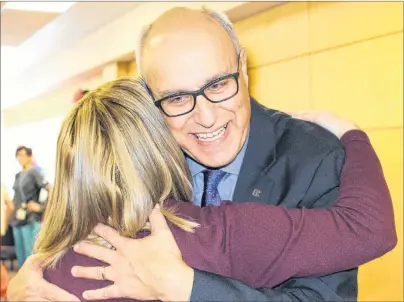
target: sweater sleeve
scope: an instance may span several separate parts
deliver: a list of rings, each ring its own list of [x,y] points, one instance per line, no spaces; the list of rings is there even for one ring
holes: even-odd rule
[[[346,152],[346,157],[341,176],[341,184],[336,205],[329,209],[292,209],[248,202],[242,203],[223,202],[219,207],[212,206],[200,208],[188,203],[167,202],[168,206],[175,205],[179,216],[196,220],[201,226],[193,233],[187,233],[170,224],[172,230],[186,263],[194,268],[239,280],[253,287],[273,287],[292,277],[321,276],[353,268],[381,256],[391,250],[396,245],[397,239],[395,229],[392,202],[379,160],[366,134],[358,130],[351,130],[341,138]]]

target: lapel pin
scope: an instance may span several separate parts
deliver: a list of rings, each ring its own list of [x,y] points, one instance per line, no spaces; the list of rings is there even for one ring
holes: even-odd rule
[[[261,191],[257,189],[254,189],[252,194],[253,196],[258,198],[260,195]]]

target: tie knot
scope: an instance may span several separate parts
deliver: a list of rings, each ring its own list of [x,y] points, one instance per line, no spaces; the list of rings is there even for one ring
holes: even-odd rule
[[[207,170],[209,169],[205,170],[204,169],[205,183],[208,187],[213,187],[217,188],[218,184],[227,173],[221,170]]]

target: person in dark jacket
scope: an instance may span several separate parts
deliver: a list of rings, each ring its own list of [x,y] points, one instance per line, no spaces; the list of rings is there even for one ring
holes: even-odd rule
[[[40,229],[41,223],[41,216],[44,210],[44,205],[39,200],[41,189],[49,190],[50,186],[41,173],[34,166],[32,160],[32,149],[25,146],[19,146],[16,151],[16,157],[22,169],[21,171],[16,174],[13,188],[15,192],[13,202],[15,209],[11,222],[15,244],[18,266],[21,267],[27,258],[31,255],[36,237]]]

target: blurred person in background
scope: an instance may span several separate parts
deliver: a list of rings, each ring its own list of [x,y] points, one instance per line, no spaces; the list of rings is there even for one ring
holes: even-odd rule
[[[44,176],[44,171],[42,167],[38,164],[37,159],[36,161],[34,157],[33,156],[33,160],[32,162],[33,168],[37,169],[38,172]]]
[[[7,188],[2,182],[1,184],[1,211],[0,209],[1,217],[1,236],[3,236],[6,234],[9,223],[14,210],[14,205]]]
[[[15,208],[14,214],[11,221],[16,251],[18,266],[21,267],[27,258],[31,255],[36,237],[40,229],[42,215],[45,205],[39,201],[41,189],[50,190],[50,184],[45,180],[43,175],[33,166],[32,149],[25,146],[19,146],[16,151],[16,158],[22,169],[23,170],[16,174],[13,188],[15,192],[13,201]]]
[[[1,200],[0,204],[1,208],[0,211],[1,217],[0,221],[1,227],[1,238],[6,234],[10,219],[12,214],[14,210],[14,206],[11,198],[8,191],[7,187],[1,182]],[[0,265],[0,299],[6,299],[6,294],[9,278],[7,269],[2,262]],[[1,240],[0,245],[1,247]]]
[[[46,191],[46,188],[41,188],[39,196],[39,202],[43,207],[44,208],[48,198],[49,193],[47,189]],[[39,165],[37,159],[36,161],[33,155],[34,160],[33,161],[33,167],[41,174],[44,179],[44,182],[49,183],[49,182],[46,177],[46,173],[44,169]]]
[[[39,253],[28,261],[14,280],[15,285],[8,298],[15,301],[32,301],[37,300],[72,301],[77,299],[43,280],[42,269],[46,268],[44,275],[45,279],[82,299],[84,290],[95,290],[86,293],[85,299],[105,299],[113,293],[117,301],[124,301],[128,298],[145,300],[186,301],[189,297],[194,272],[186,266],[239,280],[255,288],[274,286],[293,276],[321,275],[354,267],[386,252],[396,244],[396,239],[391,198],[378,160],[365,133],[359,130],[351,123],[331,115],[300,115],[333,131],[346,149],[347,155],[336,206],[330,209],[293,209],[249,202],[240,203],[224,202],[215,206],[200,207],[180,200],[190,200],[192,195],[191,177],[184,156],[158,110],[151,100],[143,81],[138,78],[122,79],[105,84],[82,99],[72,110],[62,125],[58,140],[55,186],[51,195],[36,249]],[[117,269],[114,262],[110,263],[117,255],[129,255],[133,253],[143,255],[142,260],[154,263],[150,270],[163,270],[172,277],[165,286],[159,287],[162,280],[145,279],[135,273],[142,270],[142,263],[124,263]],[[170,268],[179,264],[190,279],[180,279]],[[103,262],[84,256],[90,248],[95,248]],[[161,245],[173,247],[170,253],[161,258],[157,255]],[[80,241],[81,255],[71,248]],[[137,282],[150,287],[146,295]],[[38,291],[29,298],[28,288]],[[158,245],[150,250],[150,242],[157,241]],[[113,231],[106,226],[93,228],[100,223],[109,225]],[[86,275],[86,279],[78,278],[79,272]],[[122,236],[120,240],[114,240],[118,233]],[[272,248],[263,253],[268,245]],[[100,266],[94,272],[93,266]],[[362,215],[351,215],[358,212]]]

